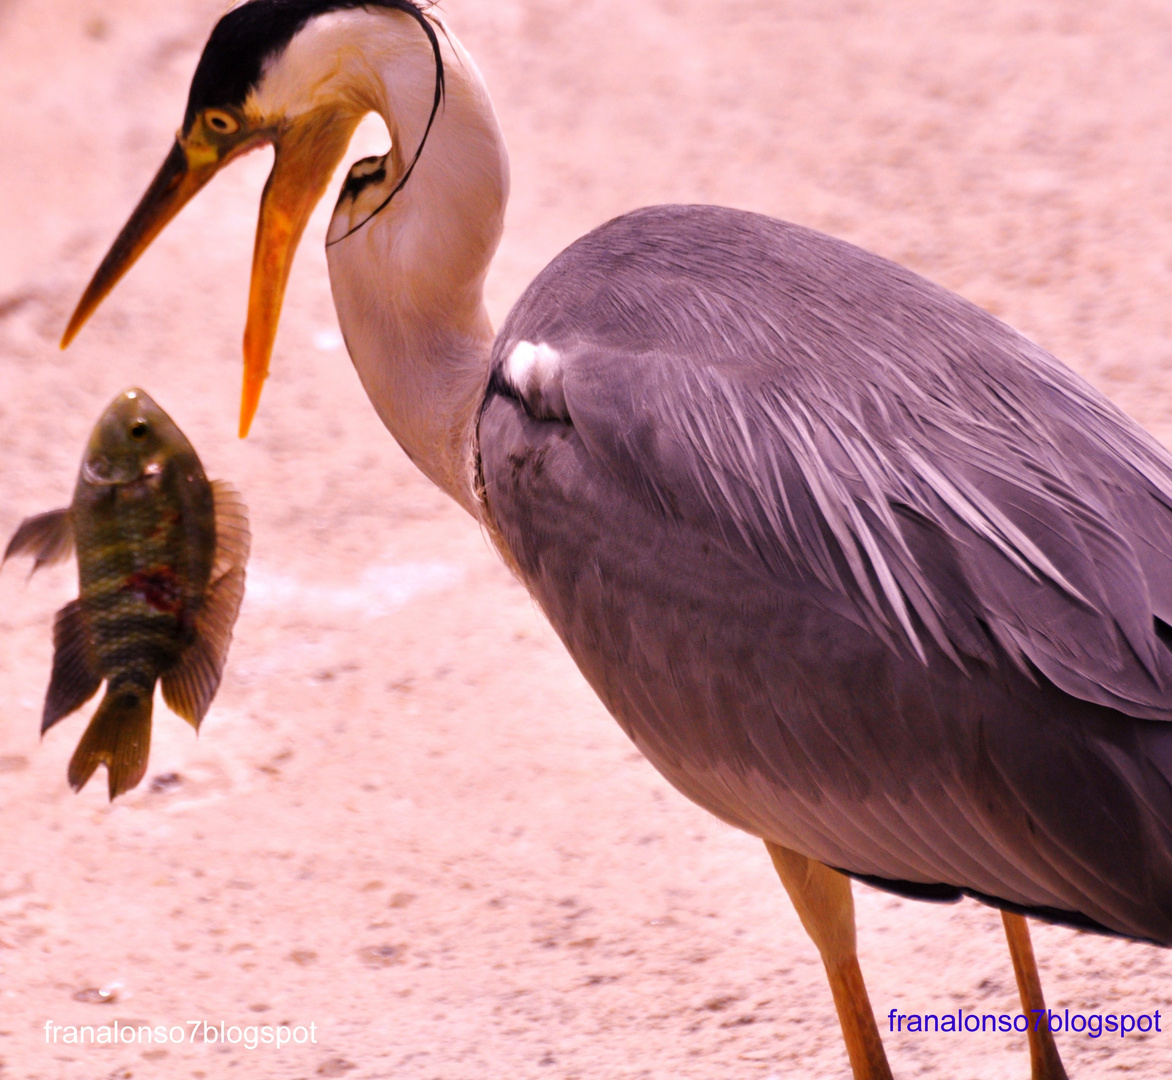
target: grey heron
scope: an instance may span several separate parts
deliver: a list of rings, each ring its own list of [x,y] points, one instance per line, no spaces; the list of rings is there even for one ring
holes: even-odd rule
[[[260,397],[290,261],[305,223],[363,114],[380,113],[393,136],[390,154],[352,167],[328,232],[330,278],[348,349],[377,412],[420,469],[478,519],[543,608],[592,686],[642,751],[678,789],[720,817],[762,838],[825,963],[856,1076],[889,1076],[856,958],[849,876],[927,900],[973,895],[1002,908],[1023,1002],[1037,1008],[1042,999],[1022,914],[1172,944],[1172,458],[1137,426],[1052,358],[979,309],[886,261],[806,229],[716,207],[653,207],[610,222],[571,246],[532,283],[494,339],[482,301],[483,279],[501,232],[509,177],[504,145],[484,83],[456,38],[406,0],[250,0],[218,22],[196,70],[181,130],[163,167],[92,281],[66,333],[70,337],[168,220],[226,162],[265,142],[277,152],[261,207],[245,344],[245,429]],[[1052,1038],[1030,1031],[1035,1076],[1063,1076]]]

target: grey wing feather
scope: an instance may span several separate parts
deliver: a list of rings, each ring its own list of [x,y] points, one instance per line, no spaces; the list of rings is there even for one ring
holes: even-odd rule
[[[538,277],[500,330],[480,430],[480,461],[489,523],[591,684],[657,768],[691,798],[736,825],[856,874],[911,883],[943,883],[1039,912],[1064,911],[1119,932],[1172,943],[1172,728],[1142,721],[1172,719],[1172,658],[1164,639],[1172,607],[1172,458],[1134,423],[1052,358],[979,309],[888,262],[809,231],[733,210],[660,207],[620,218],[571,246]],[[506,361],[519,341],[547,345],[559,355],[564,421],[544,423],[508,379]]]
[[[672,512],[720,532],[724,540],[772,567],[791,566],[851,600],[858,618],[893,647],[923,658],[926,638],[963,666],[965,654],[986,660],[993,644],[1026,673],[1033,666],[1071,694],[1142,718],[1172,719],[1172,654],[1159,635],[1172,620],[1172,457],[1132,420],[1049,355],[976,307],[875,256],[791,225],[708,207],[689,236],[666,207],[623,218],[574,246],[545,272],[555,279],[569,256],[587,285],[572,302],[544,310],[521,303],[497,342],[501,357],[523,336],[564,348],[563,393],[574,424],[588,444],[638,492]],[[909,519],[954,548],[977,606],[964,612],[909,548]],[[770,234],[750,278],[729,250],[746,231]]]

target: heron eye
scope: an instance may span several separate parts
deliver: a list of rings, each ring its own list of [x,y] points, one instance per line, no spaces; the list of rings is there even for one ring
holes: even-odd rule
[[[236,118],[229,113],[219,109],[209,109],[204,112],[204,119],[206,124],[215,131],[222,134],[233,134],[239,130],[240,125]]]
[[[145,420],[138,420],[130,427],[129,432],[132,438],[137,440],[141,440],[145,438],[149,431],[149,426]]]

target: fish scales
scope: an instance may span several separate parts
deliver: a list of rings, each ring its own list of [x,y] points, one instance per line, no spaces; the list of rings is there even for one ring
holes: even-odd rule
[[[184,485],[203,498],[189,498],[182,508],[170,505],[178,499],[164,476],[155,491],[144,483],[98,486],[80,478],[72,509],[78,538],[79,590],[85,601],[92,629],[96,657],[112,685],[127,679],[152,688],[157,675],[175,663],[194,631],[193,612],[197,611],[210,577],[215,530],[198,527],[214,518],[214,506],[210,486],[199,468],[197,482]]]
[[[70,507],[25,520],[10,542],[4,558],[17,553],[34,554],[34,568],[66,558],[76,546],[79,572],[79,597],[56,616],[54,665],[42,720],[42,733],[91,698],[105,678],[107,690],[70,763],[69,781],[79,791],[100,763],[106,765],[111,799],[139,783],[147,767],[154,687],[161,680],[165,702],[197,728],[218,687],[243,591],[249,540],[246,508],[232,487],[221,482],[209,483],[193,448],[170,418],[141,389],[127,390],[106,410],[90,438]]]

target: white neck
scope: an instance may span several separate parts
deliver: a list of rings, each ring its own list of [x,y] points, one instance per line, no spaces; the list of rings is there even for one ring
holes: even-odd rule
[[[316,54],[343,58],[324,79],[344,85],[345,97],[357,116],[373,110],[383,117],[393,139],[385,179],[338,203],[328,236],[327,258],[335,305],[349,352],[366,391],[384,423],[420,470],[475,516],[473,436],[486,383],[493,333],[483,301],[483,282],[502,232],[508,189],[508,157],[491,102],[475,64],[454,37],[437,28],[444,62],[445,94],[423,150],[406,185],[389,204],[349,236],[342,237],[384,202],[415,155],[430,116],[435,88],[435,66],[431,45],[419,24],[400,12],[371,8],[336,13],[315,20],[314,34],[303,33],[290,45],[314,49]],[[299,70],[300,59],[292,56],[289,70]]]

